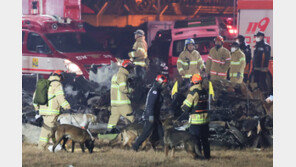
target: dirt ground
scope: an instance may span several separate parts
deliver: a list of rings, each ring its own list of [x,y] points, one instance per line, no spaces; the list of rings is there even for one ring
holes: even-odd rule
[[[228,150],[212,147],[211,150],[212,159],[210,161],[204,160],[194,160],[184,151],[177,151],[174,158],[170,157],[166,158],[163,152],[155,152],[151,149],[146,151],[135,152],[131,150],[125,150],[118,148],[105,147],[95,148],[93,154],[89,154],[88,152],[82,153],[78,145],[77,145],[74,153],[60,151],[56,153],[52,153],[48,151],[42,152],[38,150],[36,145],[24,144],[23,142],[22,147],[22,162],[23,166],[63,166],[65,167],[71,165],[75,167],[82,166],[122,166],[126,167],[143,166],[150,166],[177,167],[184,166],[189,167],[193,166],[210,167],[268,167],[273,166],[273,152],[272,148],[259,151],[252,149],[246,149]]]

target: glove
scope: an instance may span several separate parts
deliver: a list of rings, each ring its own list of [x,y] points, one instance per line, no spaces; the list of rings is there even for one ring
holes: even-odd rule
[[[149,116],[149,122],[152,123],[154,122],[154,116]]]
[[[130,94],[135,91],[134,90],[133,88],[132,88],[128,88],[129,95]]]
[[[241,73],[239,71],[237,74],[237,78],[238,80],[241,76]]]
[[[35,118],[36,120],[42,116],[38,114],[37,115],[36,113]]]

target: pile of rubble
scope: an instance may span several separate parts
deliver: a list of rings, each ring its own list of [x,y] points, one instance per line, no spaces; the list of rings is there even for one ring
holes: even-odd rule
[[[210,131],[211,134],[210,139],[211,143],[231,148],[244,147],[264,147],[272,145],[273,126],[272,121],[272,105],[268,104],[264,101],[265,97],[259,89],[248,87],[244,84],[240,85],[234,85],[227,81],[212,81],[215,94],[214,101],[211,102],[211,108],[210,112],[211,116]],[[63,83],[66,97],[75,113],[91,113],[97,116],[98,125],[107,124],[110,114],[110,86],[87,80],[82,77],[77,77],[70,75],[66,75]],[[32,104],[32,97],[36,82],[36,76],[23,78],[23,87],[22,96],[23,100],[22,107],[22,117],[23,123],[27,123],[41,127],[42,120],[36,120],[34,108]],[[151,84],[138,85],[133,89],[137,90],[131,96],[132,105],[136,119],[136,121],[141,121],[141,117],[144,110],[145,104],[146,96]],[[164,98],[164,102],[161,115],[163,119],[174,112],[171,107],[172,102],[170,93],[173,83],[171,82],[163,92]],[[128,123],[125,119],[121,118],[118,124],[119,129]],[[204,80],[203,86],[207,89],[208,81]],[[188,117],[184,116],[183,121],[185,123]],[[91,127],[97,129],[96,124]],[[156,73],[150,76],[152,79]]]

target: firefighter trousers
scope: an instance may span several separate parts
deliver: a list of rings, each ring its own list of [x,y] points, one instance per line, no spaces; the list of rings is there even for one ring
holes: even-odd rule
[[[203,149],[204,157],[207,159],[211,158],[210,157],[210,144],[208,140],[209,136],[209,125],[207,124],[203,124],[199,125],[191,125],[189,128],[189,133],[193,135],[196,139],[196,140],[200,153]]]
[[[41,149],[45,149],[45,147],[48,143],[49,139],[52,135],[52,128],[56,127],[55,126],[56,117],[59,115],[44,115],[43,118],[43,123],[44,125],[42,126],[40,135],[38,144],[38,148]],[[55,138],[53,137],[52,139],[54,143],[55,139]]]
[[[111,129],[115,127],[116,126],[118,121],[119,121],[120,116],[122,116],[129,120],[131,123],[134,122],[134,116],[132,115],[127,116],[127,115],[132,113],[132,109],[131,105],[122,105],[118,106],[111,106],[111,114],[108,122],[108,126],[109,130],[111,127]]]
[[[137,139],[133,145],[133,148],[137,150],[140,146],[149,136],[153,137],[152,141],[152,146],[155,147],[155,142],[160,140],[162,142],[164,134],[162,125],[160,121],[158,120],[156,120],[152,123],[147,120],[146,120],[144,124],[143,130],[141,134]],[[156,137],[158,138],[155,138]]]

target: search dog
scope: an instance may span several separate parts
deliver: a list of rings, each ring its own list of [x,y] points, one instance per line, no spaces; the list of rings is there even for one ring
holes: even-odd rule
[[[52,151],[54,152],[56,146],[63,140],[62,150],[63,149],[67,151],[65,145],[68,139],[71,139],[72,141],[72,153],[74,152],[75,146],[75,142],[77,142],[79,143],[83,153],[84,151],[85,153],[84,146],[89,150],[89,154],[93,152],[94,144],[94,140],[95,140],[92,136],[89,131],[86,130],[72,125],[63,124],[54,128],[52,133],[52,137],[55,137],[56,140],[53,146]]]
[[[176,130],[174,126],[174,122],[173,118],[168,118],[163,122],[164,134],[164,148],[165,156],[167,157],[170,150],[172,150],[171,157],[174,157],[175,153],[175,148],[178,146],[184,145],[184,147],[187,153],[188,153],[195,159],[201,156],[200,150],[198,148],[198,144],[197,146],[196,140],[194,136],[185,131],[180,131]]]

